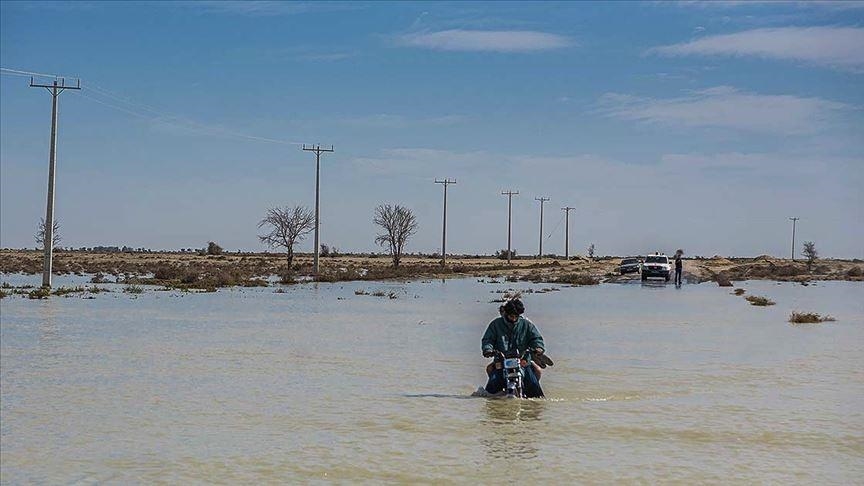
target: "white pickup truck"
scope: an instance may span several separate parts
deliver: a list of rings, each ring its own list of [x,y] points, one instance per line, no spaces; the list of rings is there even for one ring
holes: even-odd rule
[[[643,281],[651,277],[662,277],[668,282],[671,277],[671,265],[668,258],[665,254],[656,254],[646,256],[641,268],[641,277]]]

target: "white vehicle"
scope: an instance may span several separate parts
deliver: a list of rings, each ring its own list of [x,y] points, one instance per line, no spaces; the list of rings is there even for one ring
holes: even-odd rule
[[[656,254],[646,256],[641,268],[641,276],[643,281],[651,277],[662,277],[668,282],[671,276],[671,266],[669,262],[669,258],[664,254],[656,253]]]

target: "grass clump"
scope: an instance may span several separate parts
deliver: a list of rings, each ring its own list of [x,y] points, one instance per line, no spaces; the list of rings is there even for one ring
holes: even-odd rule
[[[64,296],[69,294],[78,293],[84,293],[87,289],[81,285],[76,287],[60,287],[53,291],[53,295],[60,296]]]
[[[35,289],[31,291],[27,294],[29,299],[47,299],[51,292],[49,287],[42,287],[41,288]]]
[[[741,288],[736,288],[733,292],[735,296],[740,296],[744,294],[746,292],[745,289]]]
[[[792,312],[789,321],[790,323],[799,324],[818,323],[830,321],[835,321],[836,319],[832,317],[827,315],[823,316],[817,313],[806,313]]]
[[[773,305],[776,303],[765,297],[752,295],[744,298],[752,305],[757,306],[768,306]]]
[[[143,287],[134,284],[130,284],[124,288],[124,292],[132,294],[140,294],[144,292],[144,291]]]

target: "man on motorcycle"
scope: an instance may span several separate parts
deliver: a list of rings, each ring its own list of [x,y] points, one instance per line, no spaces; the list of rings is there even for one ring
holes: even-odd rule
[[[531,351],[526,358],[527,364],[522,367],[524,375],[524,392],[526,397],[531,398],[544,396],[539,380],[540,376],[540,368],[532,361],[532,356],[541,356],[545,351],[545,345],[541,335],[533,323],[521,315],[525,312],[524,304],[518,299],[514,299],[507,302],[503,307],[502,316],[490,322],[482,339],[482,351],[484,357],[494,357],[497,351],[507,355],[516,355],[521,357],[527,350]],[[506,380],[503,369],[492,367],[486,369],[489,377],[485,390],[489,393],[494,394],[503,390],[506,384]]]

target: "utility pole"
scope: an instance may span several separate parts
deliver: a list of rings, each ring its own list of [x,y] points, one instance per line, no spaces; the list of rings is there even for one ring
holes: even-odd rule
[[[76,80],[76,86],[65,86],[65,78],[55,79],[51,85],[33,83],[35,78],[31,77],[29,86],[46,88],[52,94],[52,115],[51,134],[49,154],[49,165],[47,199],[47,206],[43,238],[44,248],[43,273],[42,286],[50,288],[53,262],[53,242],[55,174],[56,170],[56,152],[58,109],[58,96],[67,89],[80,90],[80,79]]]
[[[539,251],[538,258],[542,260],[543,251],[542,253],[543,241],[543,206],[545,202],[551,200],[546,197],[539,197],[534,199],[540,202],[540,234]]]
[[[517,195],[520,193],[517,191],[502,191],[502,195],[508,195],[508,222],[507,245],[507,259],[508,265],[511,264],[511,257],[512,253],[511,248],[511,232],[512,210],[512,195]]]
[[[319,204],[320,174],[320,155],[325,152],[334,152],[334,147],[331,145],[330,149],[322,149],[320,145],[318,145],[307,147],[304,143],[301,150],[314,152],[316,156],[316,174],[315,197],[315,224],[314,247],[314,259],[313,272],[317,278],[319,271],[319,254],[320,250],[319,241],[319,228],[320,224],[319,215]]]
[[[576,208],[570,207],[561,208],[565,213],[565,260],[569,262],[569,212]]]
[[[794,252],[795,234],[796,222],[801,218],[795,217],[791,217],[789,218],[793,223],[792,239],[791,254],[791,258],[794,263]]]
[[[450,184],[456,184],[456,179],[451,180],[446,178],[443,180],[435,180],[435,184],[442,184],[444,188],[443,213],[442,242],[441,258],[442,257],[441,263],[442,267],[446,265],[446,233],[447,211],[447,186]]]

